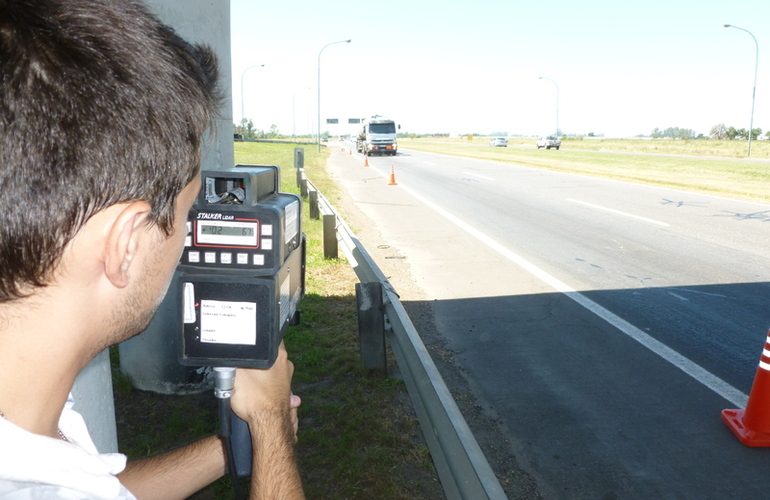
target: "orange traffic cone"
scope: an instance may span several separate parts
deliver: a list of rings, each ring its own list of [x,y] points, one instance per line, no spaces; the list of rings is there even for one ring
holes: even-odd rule
[[[765,343],[745,410],[737,409],[727,409],[722,411],[722,419],[744,445],[755,447],[770,447],[770,331]]]
[[[365,157],[365,161],[363,166],[366,167],[370,166],[369,165],[368,160],[368,155],[366,154],[363,156]]]
[[[397,185],[395,178],[394,166],[392,164],[391,166],[390,181],[388,185]]]
[[[349,148],[349,155],[352,155],[352,148]]]

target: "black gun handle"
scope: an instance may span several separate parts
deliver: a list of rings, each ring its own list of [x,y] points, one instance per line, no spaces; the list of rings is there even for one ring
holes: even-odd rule
[[[239,477],[246,477],[251,476],[252,460],[252,456],[251,435],[247,423],[231,411],[231,438],[236,472]]]

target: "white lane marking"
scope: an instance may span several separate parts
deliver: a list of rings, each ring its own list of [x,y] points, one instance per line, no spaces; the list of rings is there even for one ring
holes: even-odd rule
[[[689,302],[689,299],[675,293],[669,291],[668,294],[677,298],[685,302]]]
[[[671,227],[668,223],[663,222],[639,216],[625,212],[602,206],[579,200],[568,198],[567,201],[587,206],[608,212],[623,216],[640,220],[665,227]]]
[[[638,342],[734,405],[739,408],[745,408],[748,399],[747,395],[641,330],[583,295],[488,236],[400,183],[400,188],[466,232],[556,290],[562,293]]]
[[[437,165],[436,164],[428,161],[424,161],[423,159],[422,163],[433,166]]]
[[[692,290],[684,288],[679,288],[671,287],[670,290],[675,290],[689,293],[702,295],[715,297],[722,298],[728,298],[728,296],[723,294],[712,293],[695,290]]]
[[[487,180],[491,181],[495,181],[495,179],[485,176],[477,174],[470,172],[463,172],[464,174],[481,178]]]

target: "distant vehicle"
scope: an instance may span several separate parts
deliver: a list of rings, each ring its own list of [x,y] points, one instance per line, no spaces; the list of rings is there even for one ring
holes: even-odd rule
[[[234,133],[234,141],[242,142],[244,139],[243,135],[242,134]]]
[[[377,154],[393,156],[397,154],[397,128],[401,128],[392,120],[376,117],[365,121],[356,138],[356,146],[357,152],[367,155]]]
[[[492,138],[489,142],[489,146],[492,147],[507,147],[508,143],[507,144],[507,139],[502,137],[495,137],[497,138]]]
[[[537,149],[543,148],[548,149],[554,148],[558,150],[560,148],[561,142],[557,137],[553,136],[544,137],[537,141]]]

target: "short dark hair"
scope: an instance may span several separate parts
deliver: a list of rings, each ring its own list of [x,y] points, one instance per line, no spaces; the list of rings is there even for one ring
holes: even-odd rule
[[[116,203],[143,200],[152,206],[150,218],[167,236],[172,230],[177,195],[200,171],[201,140],[221,101],[216,60],[209,48],[190,45],[163,24],[138,0],[0,0],[0,220],[0,301],[25,297],[33,287],[46,286],[61,257],[65,246],[93,214]]]

